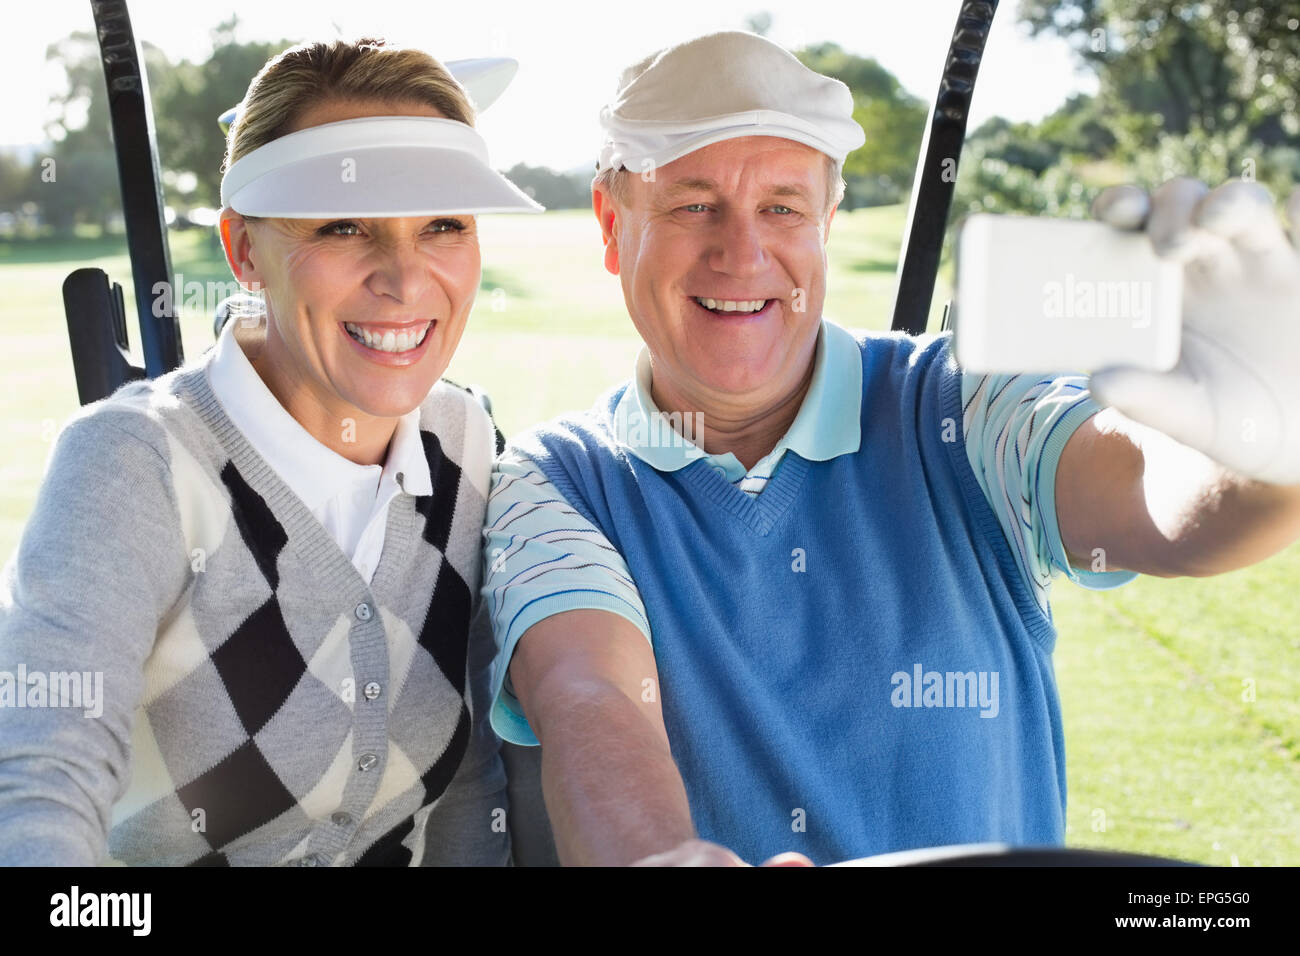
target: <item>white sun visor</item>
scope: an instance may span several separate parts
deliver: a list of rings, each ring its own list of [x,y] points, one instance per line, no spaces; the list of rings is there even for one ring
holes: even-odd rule
[[[518,69],[518,60],[506,57],[487,57],[446,61],[443,65],[469,96],[474,106],[476,114],[480,114],[495,102],[509,86]],[[217,120],[223,134],[228,134],[230,127],[238,117],[241,107],[237,104],[224,111]]]
[[[221,183],[221,202],[244,215],[288,218],[383,217],[458,214],[541,212],[543,208],[490,166],[485,142],[473,128],[453,119],[406,116],[362,117],[311,127],[280,137],[242,157],[227,170]]]

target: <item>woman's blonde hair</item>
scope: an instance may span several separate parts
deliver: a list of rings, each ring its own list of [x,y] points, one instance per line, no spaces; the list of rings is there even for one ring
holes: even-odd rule
[[[248,153],[295,130],[299,119],[316,104],[333,101],[366,100],[395,104],[414,101],[432,106],[445,117],[474,126],[474,108],[465,91],[439,61],[419,49],[390,45],[383,38],[363,38],[359,40],[305,43],[289,48],[268,61],[251,82],[227,135],[222,172]],[[225,302],[230,319],[265,321],[265,298],[260,292],[233,296]],[[260,217],[245,215],[246,220],[255,221]]]
[[[301,116],[318,103],[336,100],[372,100],[392,103],[414,101],[432,106],[447,117],[473,126],[475,112],[467,94],[440,62],[419,49],[388,45],[384,39],[364,38],[353,41],[314,42],[289,48],[270,60],[252,80],[228,134],[223,171],[246,154],[292,131]]]

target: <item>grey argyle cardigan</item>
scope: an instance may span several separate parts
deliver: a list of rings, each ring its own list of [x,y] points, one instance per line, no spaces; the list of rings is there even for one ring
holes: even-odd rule
[[[478,612],[482,521],[494,442],[490,418],[468,393],[441,381],[421,406],[421,434],[432,477],[432,496],[398,495],[390,505],[384,550],[370,587],[316,518],[253,449],[225,413],[208,383],[205,358],[153,381],[131,383],[75,415],[56,440],[34,511],[0,579],[0,863],[268,865],[506,864],[505,777],[485,709],[493,637]],[[58,706],[53,690],[68,672],[102,676],[102,715],[86,707]]]

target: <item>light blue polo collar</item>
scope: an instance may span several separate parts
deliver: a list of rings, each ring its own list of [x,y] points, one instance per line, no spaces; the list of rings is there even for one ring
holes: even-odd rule
[[[850,332],[823,318],[815,351],[812,381],[793,423],[768,456],[754,466],[755,474],[769,474],[788,449],[809,460],[824,461],[859,450],[861,438],[862,361],[860,348]],[[746,470],[732,452],[711,456],[689,439],[700,433],[694,416],[663,415],[651,397],[651,363],[648,349],[643,346],[637,358],[635,377],[615,408],[615,430],[618,443],[658,471],[675,471],[702,457],[723,470],[728,480],[735,482],[746,476]]]

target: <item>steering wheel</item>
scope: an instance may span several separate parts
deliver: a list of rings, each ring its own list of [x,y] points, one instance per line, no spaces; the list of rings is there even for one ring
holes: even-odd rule
[[[1015,847],[999,843],[978,843],[918,849],[888,853],[837,863],[831,866],[893,867],[1080,867],[1197,866],[1201,864],[1169,858],[1133,853],[1059,847]]]

